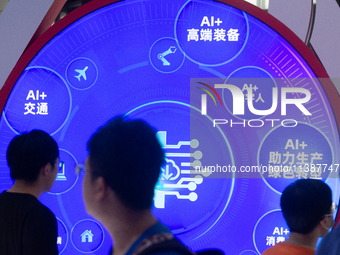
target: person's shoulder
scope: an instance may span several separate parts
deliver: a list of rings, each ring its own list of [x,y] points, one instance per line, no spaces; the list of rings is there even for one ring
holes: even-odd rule
[[[333,254],[340,254],[340,228],[338,225],[336,228],[322,238],[322,239],[316,250],[315,255],[319,255],[328,254],[332,255]]]
[[[136,248],[134,249],[133,254],[138,255],[194,255],[182,242],[172,235],[169,229],[164,225],[158,221],[144,232],[140,238],[140,242]]]
[[[184,246],[185,247],[184,251],[183,249],[179,250],[166,251],[154,253],[150,253],[150,255],[224,255],[224,251],[223,251],[220,249],[214,248],[210,248],[197,251],[191,251],[188,247]]]
[[[39,202],[37,198],[32,195],[24,193],[18,193],[3,191],[0,195],[0,206],[2,205],[6,205],[6,207],[9,212],[18,210],[24,212],[30,211],[35,205]]]
[[[277,247],[273,246],[274,247],[270,247],[265,250],[262,254],[263,255],[271,255],[276,253]]]
[[[312,249],[302,246],[285,242],[280,242],[275,245],[269,248],[262,253],[262,255],[274,255],[278,254],[285,255],[314,255],[315,251],[316,250]]]
[[[50,212],[52,213],[50,209],[45,205],[38,200],[36,200],[34,205],[36,210],[41,210],[46,212]]]
[[[55,225],[56,223],[56,218],[54,214],[48,207],[43,204],[35,197],[31,195],[27,194],[26,193],[26,202],[22,203],[21,207],[21,211],[25,212],[26,218],[26,222],[32,224],[36,223],[34,222],[39,222],[39,224],[50,224]]]
[[[0,202],[1,204],[4,200],[4,203],[6,199],[7,201],[7,193],[8,192],[4,191],[0,193]]]
[[[33,201],[37,201],[37,198],[30,194],[24,193],[20,193],[4,191],[0,194],[0,198],[6,200],[20,200],[24,202],[28,202],[29,203]]]
[[[38,200],[32,205],[30,212],[32,214],[34,214],[40,217],[42,218],[40,219],[50,219],[54,218],[55,220],[55,216],[54,214],[48,207],[43,204]]]
[[[153,253],[148,254],[150,255],[183,255],[183,253],[177,251],[171,250],[166,250],[168,251],[164,251]],[[193,253],[192,253],[193,255],[195,254]]]
[[[333,242],[334,241],[339,241],[340,239],[340,226],[335,227],[331,232],[330,232],[323,237],[321,243],[329,240],[329,241]]]
[[[280,253],[284,254],[286,253],[282,253],[287,250],[288,250],[287,243],[280,242],[275,245],[271,247],[270,247],[263,252],[262,255],[269,255],[282,254]]]

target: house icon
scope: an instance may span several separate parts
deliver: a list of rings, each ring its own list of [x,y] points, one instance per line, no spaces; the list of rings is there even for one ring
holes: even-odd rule
[[[92,242],[93,240],[93,233],[92,235],[91,230],[87,230],[85,231],[81,234],[82,243],[83,242]]]

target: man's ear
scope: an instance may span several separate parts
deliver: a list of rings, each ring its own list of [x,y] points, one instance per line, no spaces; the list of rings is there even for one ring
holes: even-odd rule
[[[319,222],[321,223],[319,223],[322,228],[328,230],[329,232],[330,228],[332,228],[334,223],[333,218],[333,216],[332,215],[328,216],[329,215],[325,216],[324,216],[322,220]]]
[[[322,228],[327,227],[327,217],[324,216],[320,222],[321,223],[319,223]]]
[[[105,199],[105,198],[108,194],[108,188],[109,188],[107,184],[102,176],[98,176],[94,182],[94,186],[95,198],[97,201],[101,201],[101,200]]]
[[[52,167],[50,163],[47,163],[46,165],[41,168],[40,173],[42,176],[47,176],[48,174],[52,169]]]

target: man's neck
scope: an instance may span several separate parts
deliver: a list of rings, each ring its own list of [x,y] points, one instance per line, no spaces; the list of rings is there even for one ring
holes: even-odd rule
[[[30,194],[34,196],[38,199],[43,192],[41,192],[38,186],[33,183],[29,183],[23,180],[15,180],[14,184],[13,185],[7,192],[15,193],[19,193]]]
[[[146,210],[141,212],[136,212],[129,210],[117,215],[117,214],[113,217],[107,218],[107,220],[102,220],[102,223],[106,226],[112,237],[114,241],[114,255],[124,255],[138,238],[149,228],[157,222],[150,210]]]
[[[301,246],[312,249],[315,249],[317,241],[319,237],[318,235],[317,235],[313,232],[309,234],[305,235],[294,232],[291,232],[290,236],[289,237],[285,242]]]

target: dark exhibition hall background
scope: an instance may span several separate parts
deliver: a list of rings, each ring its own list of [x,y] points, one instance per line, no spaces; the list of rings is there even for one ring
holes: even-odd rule
[[[48,131],[59,144],[61,160],[65,161],[65,167],[58,174],[52,190],[41,196],[41,201],[54,212],[58,220],[58,245],[60,254],[106,254],[112,245],[110,238],[104,227],[86,212],[82,196],[82,177],[75,174],[75,166],[87,158],[86,143],[93,132],[113,116],[122,114],[130,118],[142,118],[158,129],[157,135],[166,153],[166,161],[155,190],[153,212],[175,235],[192,249],[220,248],[227,254],[259,254],[269,247],[289,236],[289,231],[280,211],[279,200],[282,190],[290,183],[299,178],[321,179],[332,187],[334,201],[338,200],[339,135],[337,115],[332,110],[339,106],[339,99],[335,89],[321,63],[308,47],[291,31],[268,13],[244,1],[174,0],[154,0],[98,1],[94,0],[82,6],[58,21],[28,48],[12,72],[0,93],[2,112],[0,120],[0,191],[8,189],[12,185],[5,157],[8,142],[17,134],[37,128]],[[300,92],[291,93],[289,99],[303,100],[302,91],[309,91],[311,99],[303,105],[310,115],[306,115],[293,105],[287,106],[287,112],[283,115],[279,99],[278,108],[267,116],[255,114],[247,108],[242,116],[234,113],[232,93],[225,88],[209,89],[218,84],[235,84],[247,99],[247,92],[253,91],[253,107],[263,111],[272,107],[272,95],[276,88],[280,96],[284,89],[301,88]],[[255,166],[292,166],[319,165],[323,167],[320,175],[313,171],[282,173],[243,173],[230,171],[217,174],[205,171],[197,172],[194,167],[215,166],[232,166],[238,169]],[[201,95],[207,95],[207,114],[202,114]],[[228,121],[215,127],[216,119]]]

